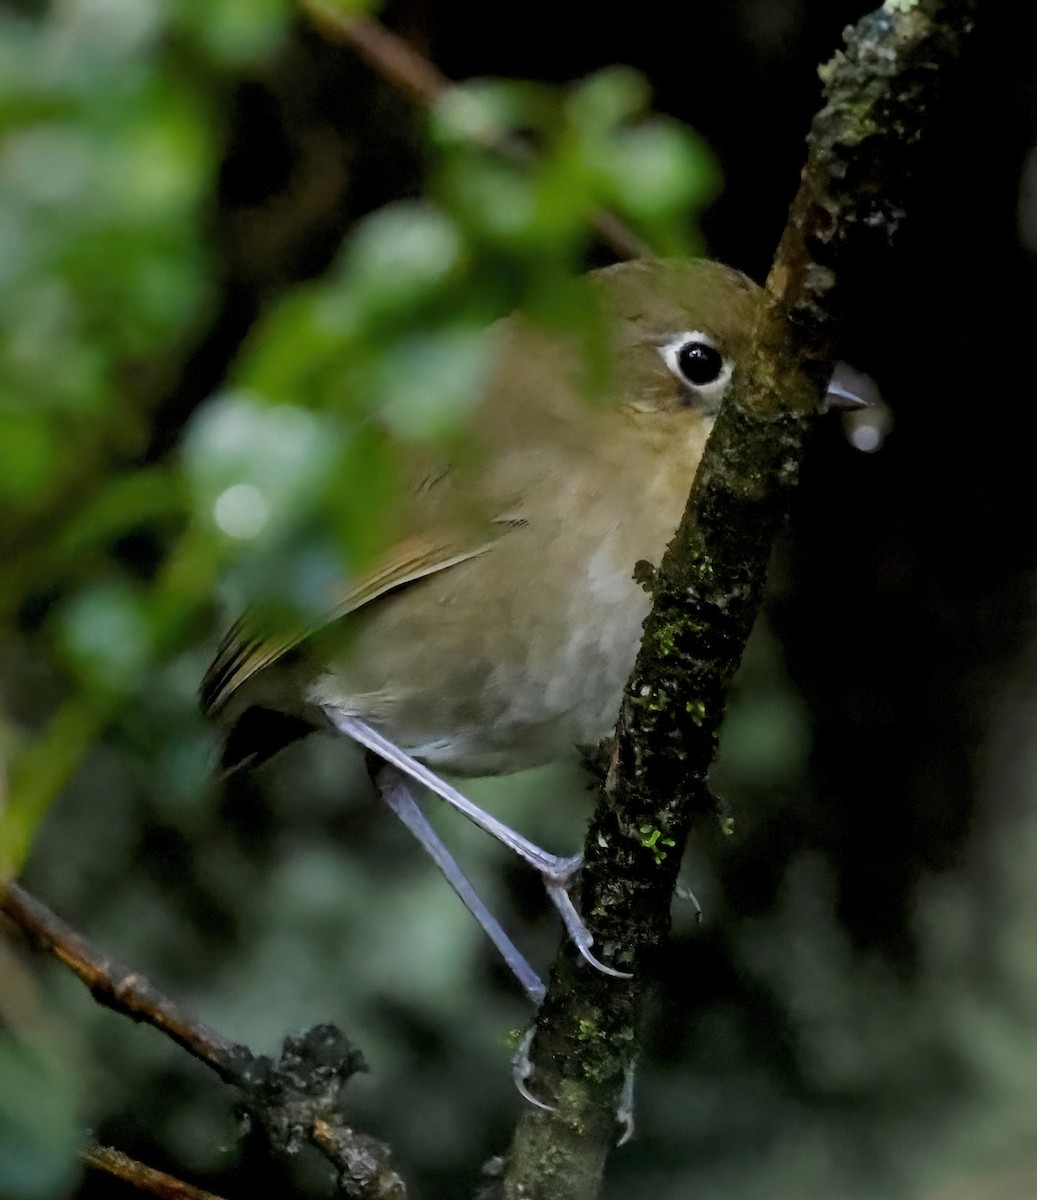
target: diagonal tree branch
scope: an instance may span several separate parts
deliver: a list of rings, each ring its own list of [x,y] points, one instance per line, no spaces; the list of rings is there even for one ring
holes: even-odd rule
[[[224,1082],[241,1085],[256,1061],[247,1047],[226,1039],[188,1014],[165,996],[147,978],[92,945],[20,885],[9,881],[0,885],[0,912],[18,927],[33,946],[57,959],[72,971],[101,1005],[158,1029],[217,1073]]]
[[[597,1194],[608,1150],[615,1139],[615,1110],[625,1072],[633,1063],[653,962],[665,942],[680,853],[692,824],[716,811],[706,784],[724,709],[725,695],[758,610],[773,541],[785,517],[808,436],[835,359],[844,298],[884,250],[903,213],[918,138],[937,98],[942,69],[959,57],[977,6],[973,0],[890,0],[847,33],[847,46],[822,71],[827,98],[811,129],[807,164],[767,284],[755,331],[755,360],[721,410],[680,527],[649,586],[655,600],[621,712],[604,782],[585,846],[583,913],[609,961],[634,968],[636,978],[627,984],[587,971],[567,944],[560,949],[533,1043],[534,1092],[556,1106],[554,1111],[528,1109],[520,1118],[502,1188],[514,1200],[589,1200]]]
[[[88,1166],[105,1172],[137,1188],[165,1200],[222,1200],[218,1196],[186,1183],[164,1172],[148,1166],[111,1147],[91,1144],[82,1151],[80,1157]]]
[[[392,1165],[388,1146],[346,1125],[341,1110],[341,1093],[353,1074],[367,1069],[361,1054],[334,1026],[318,1026],[299,1037],[286,1038],[278,1062],[254,1054],[245,1046],[231,1041],[189,1015],[142,975],[96,948],[18,884],[0,881],[0,913],[17,926],[32,945],[62,962],[87,986],[98,1003],[159,1030],[216,1072],[223,1081],[241,1089],[247,1110],[263,1130],[271,1148],[280,1155],[294,1155],[305,1140],[317,1147],[338,1171],[338,1194],[351,1200],[406,1200],[406,1187]],[[150,1171],[113,1151],[94,1150],[87,1156],[91,1164],[110,1171],[140,1167],[140,1180]]]

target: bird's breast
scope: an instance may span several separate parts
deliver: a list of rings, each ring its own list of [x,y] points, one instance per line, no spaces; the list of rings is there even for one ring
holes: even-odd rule
[[[362,716],[411,753],[438,769],[471,775],[504,774],[564,757],[577,745],[594,745],[612,730],[650,600],[633,578],[634,561],[621,553],[613,536],[590,546],[561,526],[546,540],[531,528],[511,531],[490,552],[431,577],[380,602],[359,620],[356,635],[343,657],[317,679],[310,698]]]
[[[657,563],[676,525],[695,468],[692,461],[675,488],[670,479],[646,476],[623,489],[613,471],[588,471],[557,479],[550,499],[527,488],[522,522],[504,532],[487,552],[445,569],[378,601],[351,618],[356,630],[347,652],[315,683],[311,698],[363,717],[408,751],[437,769],[471,775],[508,773],[564,757],[578,745],[594,745],[612,731],[651,600],[633,575],[639,559]]]

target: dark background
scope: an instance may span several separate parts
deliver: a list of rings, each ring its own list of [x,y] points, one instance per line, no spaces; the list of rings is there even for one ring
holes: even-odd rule
[[[773,568],[769,604],[736,689],[716,783],[737,817],[735,838],[691,851],[686,871],[706,909],[701,927],[679,910],[639,1078],[639,1139],[613,1158],[606,1194],[615,1197],[1028,1197],[1037,1193],[1034,1110],[1037,1057],[1034,700],[1031,594],[1035,533],[1030,412],[1037,204],[1024,185],[1037,117],[1033,18],[992,5],[930,120],[907,215],[892,247],[857,293],[843,356],[877,379],[896,424],[878,453],[853,450],[835,417],[820,432]],[[148,974],[226,1033],[269,1053],[282,1034],[324,1018],[338,1022],[367,1052],[373,1074],[357,1088],[356,1124],[391,1140],[417,1196],[471,1195],[479,1163],[504,1149],[519,1103],[508,1081],[506,1034],[528,1019],[520,999],[417,854],[358,782],[344,804],[342,778],[359,770],[349,750],[317,738],[224,789],[156,782],[165,711],[189,719],[153,694],[145,732],[108,732],[75,773],[38,840],[24,880],[79,927]],[[357,217],[422,187],[420,120],[408,103],[352,56],[296,24],[263,60],[236,71],[183,60],[213,109],[220,164],[202,237],[212,246],[213,302],[156,384],[140,462],[165,462],[196,406],[219,385],[256,316],[296,282],[321,273]],[[563,83],[615,62],[631,63],[651,81],[657,108],[694,126],[714,150],[725,184],[702,222],[709,253],[762,279],[781,231],[820,92],[816,71],[864,9],[847,3],[730,0],[673,6],[648,1],[619,14],[584,6],[390,5],[383,15],[452,77],[513,76]],[[84,1086],[76,1109],[101,1139],[227,1195],[283,1186],[238,1151],[231,1097],[159,1036],[93,1009],[85,992],[39,972]],[[534,961],[547,964],[556,930],[535,885],[467,831],[450,825]],[[580,782],[554,775],[515,785],[533,833],[560,847],[575,844],[585,808],[559,815],[546,792]],[[122,1196],[122,1187],[94,1174],[27,1195]],[[323,1166],[303,1156],[282,1194],[321,1195]],[[119,549],[128,562],[146,564],[162,541],[142,528]],[[211,649],[226,614],[215,613],[201,643]],[[18,619],[31,631],[35,608],[27,602]]]

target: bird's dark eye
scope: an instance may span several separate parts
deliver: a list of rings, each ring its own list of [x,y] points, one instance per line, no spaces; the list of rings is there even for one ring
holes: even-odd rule
[[[704,386],[717,380],[723,370],[724,362],[723,357],[715,347],[703,341],[692,340],[685,343],[678,349],[676,360],[679,371],[689,383],[695,386]]]
[[[685,330],[664,335],[656,342],[657,349],[667,368],[682,386],[677,389],[676,402],[682,406],[700,408],[709,413],[715,413],[729,387],[735,367],[733,359],[723,355],[710,333],[700,330]]]

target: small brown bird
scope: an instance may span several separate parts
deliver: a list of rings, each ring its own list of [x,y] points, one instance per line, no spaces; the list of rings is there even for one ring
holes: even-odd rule
[[[376,780],[386,800],[419,836],[489,933],[530,995],[538,1001],[543,985],[471,889],[407,791],[408,779],[427,785],[507,844],[539,870],[575,944],[595,967],[618,974],[590,954],[591,937],[566,893],[580,860],[549,855],[466,800],[432,772],[477,776],[505,774],[562,758],[579,746],[594,746],[612,731],[651,599],[633,576],[640,559],[657,564],[680,518],[715,414],[747,349],[759,288],[743,275],[711,261],[623,263],[589,276],[609,330],[613,361],[595,395],[586,395],[587,361],[576,345],[515,315],[493,327],[495,362],[482,402],[472,418],[470,450],[455,463],[421,463],[395,517],[400,539],[374,570],[352,582],[321,628],[270,641],[251,636],[247,620],[231,630],[202,684],[203,704],[226,729],[224,768],[261,761],[312,729],[335,727],[385,760]],[[833,381],[831,401],[846,405],[856,399]]]

